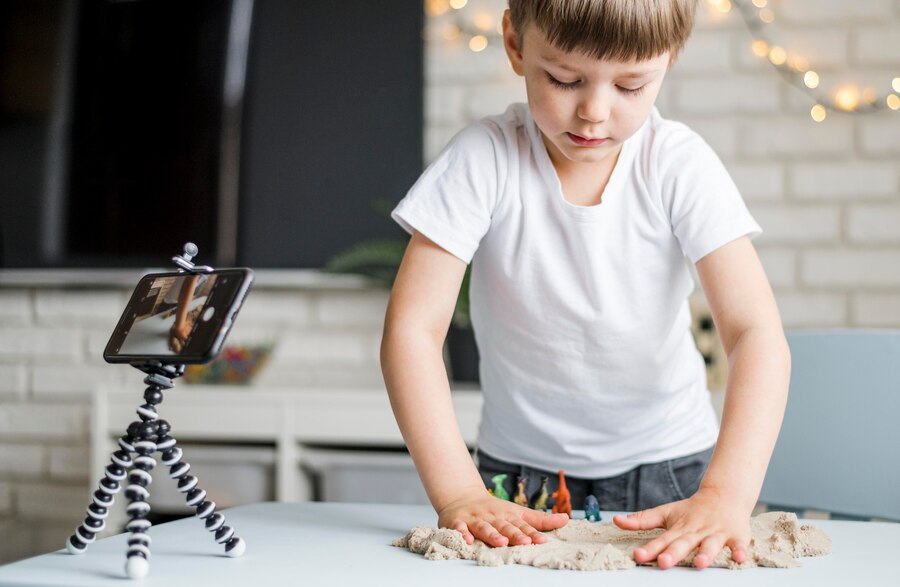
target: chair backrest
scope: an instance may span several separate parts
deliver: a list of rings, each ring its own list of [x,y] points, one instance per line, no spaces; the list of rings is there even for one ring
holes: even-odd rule
[[[787,335],[792,357],[792,370],[789,398],[784,421],[759,500],[764,503],[852,515],[900,520],[900,330],[834,330],[830,331],[791,332]]]

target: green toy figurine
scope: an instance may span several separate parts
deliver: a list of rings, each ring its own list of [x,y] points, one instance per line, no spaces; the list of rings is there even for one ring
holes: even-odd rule
[[[498,498],[506,501],[510,501],[510,495],[503,486],[503,483],[508,476],[507,474],[499,474],[492,477],[492,481],[494,485],[493,491],[493,495]]]
[[[527,477],[518,476],[517,479],[517,493],[513,500],[517,504],[528,508],[528,499],[525,493],[525,489],[527,481]]]
[[[549,496],[547,489],[548,477],[542,475],[540,488],[533,493],[529,501],[529,507],[536,510],[542,511],[547,509],[546,503]]]

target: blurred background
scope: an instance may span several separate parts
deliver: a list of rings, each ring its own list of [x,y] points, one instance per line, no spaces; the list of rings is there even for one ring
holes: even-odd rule
[[[136,370],[104,364],[101,353],[139,275],[151,269],[172,269],[168,260],[189,240],[200,245],[198,262],[216,266],[249,265],[259,276],[231,336],[235,348],[271,347],[271,355],[248,385],[178,382],[159,409],[179,437],[193,444],[186,454],[205,488],[224,506],[269,499],[424,502],[386,402],[377,357],[387,293],[384,280],[328,271],[330,259],[362,242],[403,243],[405,238],[383,211],[398,201],[453,134],[472,121],[526,98],[505,57],[498,29],[504,0],[415,0],[316,2],[277,0],[8,0],[0,4],[0,535],[0,563],[58,549],[79,522],[115,439],[133,417],[144,387]],[[663,116],[685,122],[700,133],[721,156],[764,232],[755,242],[774,288],[786,329],[900,328],[900,0],[700,0],[696,29],[664,86],[657,105]],[[726,366],[699,290],[693,300],[698,346],[707,358],[713,400],[720,404]],[[473,442],[478,410],[477,382],[459,372],[454,376],[463,435]],[[154,509],[161,519],[186,513],[159,470]],[[391,266],[397,259],[376,254],[366,262]]]

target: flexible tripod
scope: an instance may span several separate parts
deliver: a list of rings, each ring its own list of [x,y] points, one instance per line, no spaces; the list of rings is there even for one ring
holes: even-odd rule
[[[148,574],[151,540],[148,532],[152,524],[147,518],[150,511],[148,486],[152,481],[151,471],[157,466],[153,454],[160,451],[162,464],[168,466],[170,477],[176,480],[178,492],[184,493],[187,505],[195,508],[197,517],[205,521],[205,529],[215,533],[216,542],[224,545],[226,555],[230,557],[242,556],[247,544],[235,534],[232,527],[225,525],[225,515],[216,512],[216,503],[206,499],[207,493],[198,486],[198,477],[189,474],[190,464],[182,460],[183,452],[171,435],[171,425],[166,421],[159,418],[155,407],[163,401],[163,391],[174,387],[173,380],[184,373],[185,366],[151,361],[131,364],[146,374],[144,398],[145,403],[136,408],[140,421],[133,421],[127,428],[126,434],[118,439],[119,449],[112,453],[111,460],[87,509],[87,516],[66,542],[67,550],[73,554],[82,554],[104,528],[116,495],[127,478],[125,496],[128,501],[126,512],[129,518],[126,529],[131,535],[128,542],[126,573],[132,579],[142,578]],[[184,255],[172,257],[182,270],[189,272],[209,272],[211,268],[192,265],[189,260],[198,252],[195,245],[187,242]]]

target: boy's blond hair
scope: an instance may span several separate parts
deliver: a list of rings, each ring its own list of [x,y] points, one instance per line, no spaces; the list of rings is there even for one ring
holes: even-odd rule
[[[520,38],[528,24],[534,24],[544,33],[550,43],[566,52],[580,52],[595,58],[621,61],[650,59],[670,50],[673,61],[692,31],[697,0],[509,0],[511,22]]]

